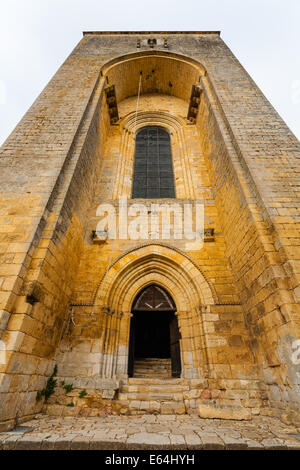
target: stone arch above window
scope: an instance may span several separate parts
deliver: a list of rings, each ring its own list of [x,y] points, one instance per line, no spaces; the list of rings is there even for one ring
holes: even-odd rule
[[[136,136],[135,147],[134,166],[132,192],[132,198],[175,198],[174,176],[172,160],[170,137],[169,133],[162,127],[158,126],[147,126],[138,131]]]
[[[135,145],[135,134],[147,126],[159,126],[168,132],[171,137],[171,144],[174,179],[176,182],[176,198],[187,199],[195,199],[195,194],[193,180],[191,171],[189,153],[185,134],[187,125],[183,119],[177,116],[171,115],[167,112],[159,111],[141,111],[136,116],[136,112],[131,112],[122,119],[120,123],[120,127],[121,133],[118,162],[115,171],[114,184],[112,198],[116,199],[123,197],[130,199],[132,195],[132,188],[134,161]],[[188,124],[189,128],[195,126]]]

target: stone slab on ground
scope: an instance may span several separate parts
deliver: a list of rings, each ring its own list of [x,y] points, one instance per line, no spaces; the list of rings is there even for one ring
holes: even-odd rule
[[[0,434],[0,450],[65,450],[72,449],[76,450],[169,449],[211,450],[226,449],[296,449],[300,450],[300,429],[284,424],[276,418],[264,417],[254,417],[251,422],[236,420],[205,419],[192,415],[156,415],[85,417],[66,417],[39,415],[35,418],[23,424],[21,428]]]
[[[199,416],[202,418],[220,419],[231,420],[251,420],[252,416],[251,411],[245,408],[240,407],[236,408],[232,407],[224,407],[208,405],[202,405],[202,404],[198,406]]]

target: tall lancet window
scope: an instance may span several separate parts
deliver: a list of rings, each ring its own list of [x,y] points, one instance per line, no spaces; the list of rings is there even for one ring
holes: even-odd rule
[[[171,151],[170,138],[169,133],[162,128],[157,126],[148,126],[137,132],[136,139],[134,166],[133,181],[132,198],[175,198],[174,178]]]

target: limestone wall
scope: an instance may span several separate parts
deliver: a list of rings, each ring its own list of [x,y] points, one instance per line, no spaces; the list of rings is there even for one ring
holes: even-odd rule
[[[156,34],[86,34],[1,148],[0,243],[0,330],[6,349],[6,364],[0,365],[0,420],[11,426],[16,417],[28,416],[41,408],[34,398],[53,370],[55,358],[65,367],[78,364],[75,359],[76,347],[84,369],[83,376],[100,373],[100,354],[106,354],[106,372],[126,370],[126,343],[128,336],[128,317],[121,329],[119,314],[130,314],[130,308],[116,311],[117,315],[107,320],[101,308],[109,306],[109,290],[104,304],[95,309],[94,323],[85,329],[70,324],[70,304],[76,304],[75,315],[78,322],[88,320],[99,281],[105,272],[112,248],[110,241],[102,246],[93,244],[90,235],[96,224],[95,207],[104,199],[115,200],[120,193],[129,192],[132,154],[129,150],[136,92],[141,69],[144,79],[142,92],[140,126],[151,111],[150,122],[163,122],[173,130],[172,148],[178,198],[205,200],[207,226],[215,228],[215,241],[205,243],[203,251],[189,253],[180,244],[174,246],[196,265],[208,284],[193,284],[196,295],[191,294],[197,314],[181,315],[186,369],[209,377],[210,399],[233,399],[256,410],[263,405],[270,405],[274,412],[297,415],[299,408],[299,368],[292,360],[292,344],[299,336],[299,162],[299,143],[217,34]],[[187,124],[186,119],[191,87],[198,82],[203,89],[196,124]],[[114,84],[121,120],[111,127],[103,88],[108,84]],[[114,258],[135,247],[133,243],[117,242]],[[214,292],[208,311],[201,300],[201,288]],[[65,336],[57,357],[55,352],[66,328],[74,351],[69,355]],[[250,386],[247,380],[261,393],[232,394],[232,390]],[[151,49],[147,39],[156,35],[157,45]],[[156,269],[162,270],[165,258],[161,253]],[[126,155],[126,166],[120,166],[119,153]],[[118,285],[112,275],[110,287]],[[158,279],[163,282],[162,271],[158,271]]]
[[[258,372],[254,363],[243,315],[226,252],[226,247],[206,165],[199,142],[199,134],[195,125],[187,124],[183,118],[187,111],[187,102],[171,96],[147,94],[141,97],[136,122],[136,129],[146,124],[162,124],[170,131],[177,201],[181,202],[195,199],[205,205],[205,227],[215,229],[213,241],[206,241],[202,250],[192,251],[186,250],[186,240],[151,240],[151,227],[148,240],[112,240],[100,245],[92,241],[91,234],[100,218],[96,216],[97,206],[104,201],[114,204],[118,213],[118,198],[124,195],[130,199],[134,148],[131,139],[124,148],[124,135],[128,134],[126,122],[136,106],[136,99],[126,99],[119,104],[120,125],[112,127],[103,155],[102,179],[89,213],[84,247],[72,298],[73,314],[68,333],[61,345],[58,357],[59,375],[68,382],[86,384],[88,379],[99,377],[126,379],[131,303],[124,305],[120,289],[116,288],[119,307],[112,305],[106,292],[112,289],[113,283],[108,276],[101,285],[113,250],[113,260],[124,257],[124,251],[129,253],[120,266],[112,266],[113,271],[119,274],[122,265],[127,276],[135,260],[134,253],[139,244],[149,244],[137,252],[139,257],[152,254],[149,263],[145,262],[141,271],[141,282],[159,282],[167,288],[178,302],[178,319],[182,338],[181,342],[183,377],[209,379],[202,382],[200,388],[190,393],[186,406],[195,406],[202,392],[208,388],[210,397],[224,405],[241,405],[241,400],[255,412],[262,406],[261,392],[258,388]],[[213,292],[213,298],[200,300],[195,293],[190,296],[195,298],[191,305],[189,298],[182,302],[187,293],[162,274],[158,277],[159,267],[150,267],[159,248],[161,256],[174,257],[175,269],[179,272],[183,263],[188,263],[174,248],[183,251],[198,267],[194,277],[202,273]],[[164,116],[172,116],[180,130],[174,129],[173,124]],[[139,283],[132,292],[131,302],[143,283]],[[151,212],[151,200],[138,200],[148,205]],[[186,180],[186,175],[190,175],[190,185]],[[161,234],[162,219],[160,219],[159,233]],[[201,291],[200,280],[195,280]],[[126,288],[130,291],[130,285],[127,281]],[[100,289],[102,296],[96,296]],[[133,282],[138,281],[135,275]]]

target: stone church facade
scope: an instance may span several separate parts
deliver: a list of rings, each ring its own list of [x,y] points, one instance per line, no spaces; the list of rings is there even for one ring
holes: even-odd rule
[[[300,185],[299,142],[216,32],[85,32],[83,37],[1,148],[0,245],[0,339],[1,343],[0,386],[0,427],[5,430],[43,410],[52,414],[96,414],[102,410],[113,413],[197,413],[204,417],[232,417],[249,420],[254,415],[275,415],[288,422],[299,422],[300,388],[300,285]],[[146,206],[145,218],[153,215],[152,203],[185,205],[197,201],[204,206],[203,245],[197,250],[181,238],[167,239],[161,235],[162,218],[140,239],[113,237],[96,229],[100,220],[99,205],[108,203],[120,220],[120,199]],[[36,398],[56,369],[56,391],[46,403]],[[65,384],[73,386],[67,394],[63,388]]]

